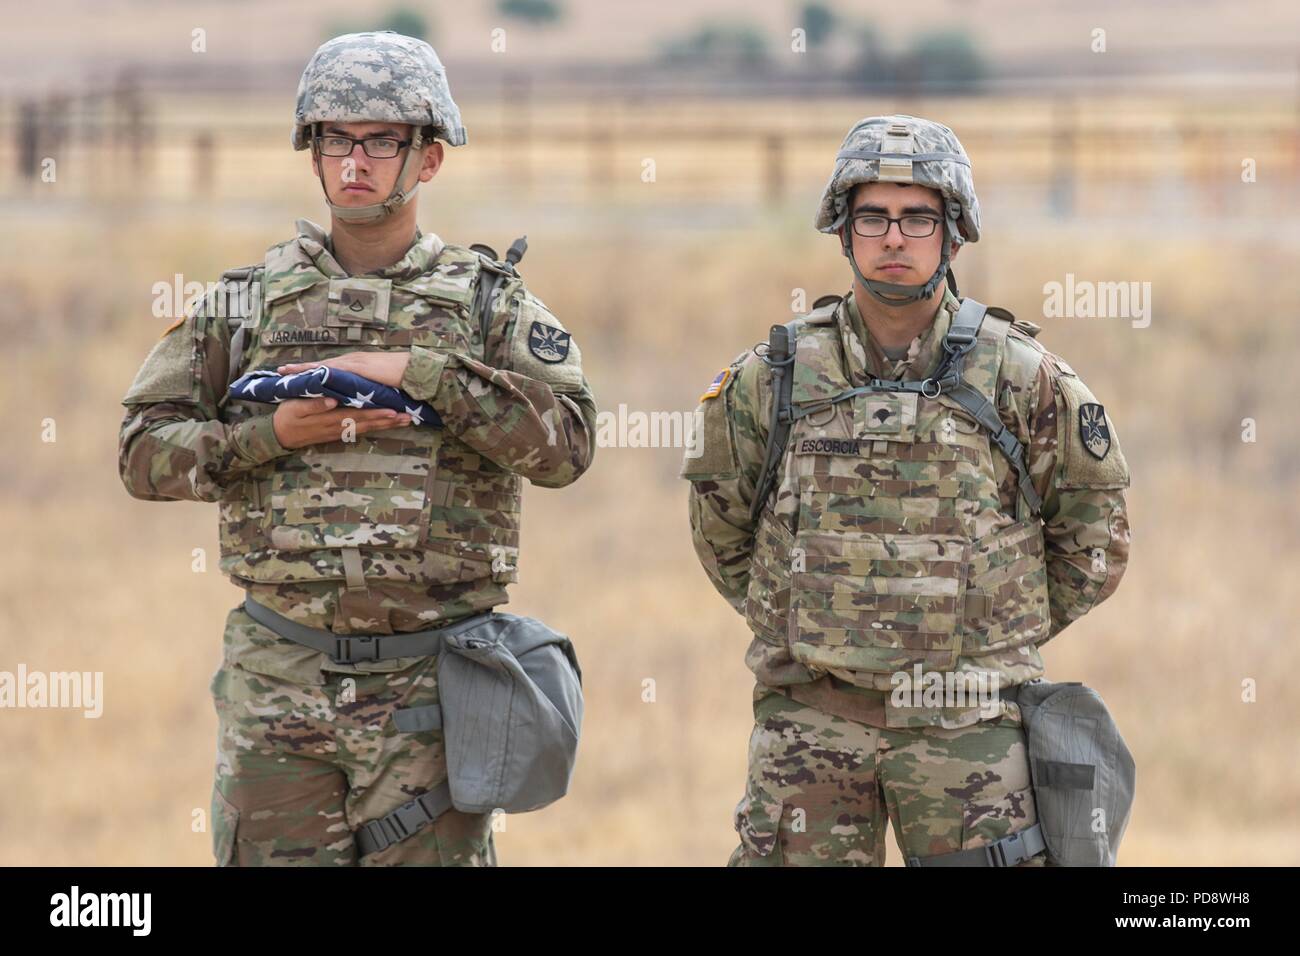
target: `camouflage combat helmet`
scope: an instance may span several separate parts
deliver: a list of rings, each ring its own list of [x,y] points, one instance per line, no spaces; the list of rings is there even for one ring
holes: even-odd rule
[[[900,306],[931,296],[946,275],[955,288],[949,267],[951,242],[979,241],[979,211],[969,158],[953,131],[938,123],[904,114],[864,118],[849,131],[837,155],[835,169],[823,193],[815,224],[819,231],[840,234],[843,254],[848,258],[858,280],[874,298],[886,305]],[[852,240],[848,220],[848,200],[854,185],[873,182],[911,183],[939,190],[944,200],[944,238],[939,266],[927,282],[918,286],[865,279],[852,253]]]
[[[387,217],[407,202],[419,186],[418,179],[408,192],[399,188],[417,162],[419,149],[426,144],[425,127],[432,127],[432,136],[456,147],[468,141],[458,108],[452,98],[443,67],[432,47],[424,41],[388,31],[349,34],[335,37],[318,48],[302,74],[298,90],[292,142],[295,151],[311,146],[315,124],[328,121],[347,122],[385,121],[413,126],[412,142],[392,191],[386,201],[361,207],[344,207],[325,200],[337,218],[353,222],[368,222]]]

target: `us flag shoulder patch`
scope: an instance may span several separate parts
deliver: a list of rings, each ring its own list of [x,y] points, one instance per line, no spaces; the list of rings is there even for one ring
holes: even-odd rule
[[[716,398],[722,391],[730,377],[731,369],[728,367],[720,371],[700,397],[701,402],[711,399]]]
[[[183,315],[174,320],[159,336],[160,340],[179,327],[185,322],[185,316]]]

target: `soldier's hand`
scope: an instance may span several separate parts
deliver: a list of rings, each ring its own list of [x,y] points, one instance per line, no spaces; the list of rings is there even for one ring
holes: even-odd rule
[[[396,388],[399,388],[412,353],[408,350],[353,352],[316,362],[294,363],[278,366],[276,371],[283,375],[300,372],[320,366],[326,366],[357,374],[376,382]]]
[[[410,423],[411,417],[386,408],[374,409],[335,408],[337,399],[327,398],[288,399],[279,404],[273,416],[273,429],[277,439],[284,448],[293,449],[316,444],[343,440],[345,424],[350,420],[355,423],[354,434],[358,435],[379,430],[405,426]]]

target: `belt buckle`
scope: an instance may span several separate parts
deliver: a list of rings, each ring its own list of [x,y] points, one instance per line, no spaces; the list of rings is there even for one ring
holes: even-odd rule
[[[332,657],[334,663],[345,664],[354,664],[360,662],[379,660],[380,636],[376,635],[348,635],[335,637],[335,651]],[[365,654],[353,653],[352,641],[363,642],[364,646],[358,650],[366,650]]]

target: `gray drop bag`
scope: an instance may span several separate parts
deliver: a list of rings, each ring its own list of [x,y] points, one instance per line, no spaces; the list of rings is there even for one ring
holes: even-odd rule
[[[482,813],[499,809],[511,814],[535,810],[556,801],[567,792],[574,766],[583,710],[580,669],[570,640],[536,619],[495,612],[467,628],[452,627],[444,634],[437,664],[439,693],[452,804],[461,812]]]
[[[1019,685],[1016,699],[1022,713],[1038,818],[1051,862],[1060,866],[1114,866],[1120,842],[1128,822],[1135,791],[1135,762],[1102,700],[1095,691],[1077,682],[1051,683],[1040,678]]]

